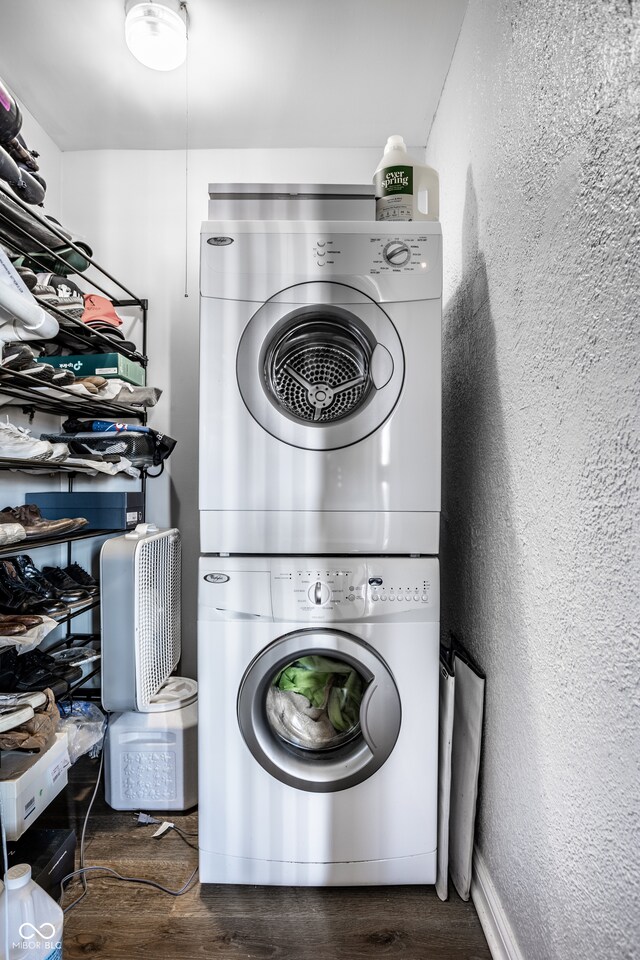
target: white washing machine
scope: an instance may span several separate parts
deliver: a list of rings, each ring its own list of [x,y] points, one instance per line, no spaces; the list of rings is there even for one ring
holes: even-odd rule
[[[436,558],[203,557],[200,561],[198,628],[199,686],[199,814],[200,880],[205,883],[336,885],[434,883],[436,869],[439,634],[439,566]]]
[[[441,319],[442,253],[440,224],[431,222],[381,223],[354,221],[237,221],[205,221],[201,234],[200,379],[200,504],[202,553],[291,554],[438,554],[441,450]]]

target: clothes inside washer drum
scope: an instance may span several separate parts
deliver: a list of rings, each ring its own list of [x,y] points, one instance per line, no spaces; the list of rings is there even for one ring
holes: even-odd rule
[[[273,730],[287,742],[311,749],[330,747],[336,739],[337,733],[323,708],[313,707],[305,696],[291,691],[283,691],[272,685],[268,691],[266,704],[267,716]]]

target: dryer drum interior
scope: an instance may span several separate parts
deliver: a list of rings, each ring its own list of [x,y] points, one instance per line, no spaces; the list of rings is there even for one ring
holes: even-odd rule
[[[370,367],[371,357],[375,346],[353,320],[328,316],[325,312],[314,315],[305,312],[302,317],[291,322],[272,339],[265,352],[264,365],[264,382],[271,399],[290,416],[300,421],[320,424],[349,417],[365,403],[373,386]]]

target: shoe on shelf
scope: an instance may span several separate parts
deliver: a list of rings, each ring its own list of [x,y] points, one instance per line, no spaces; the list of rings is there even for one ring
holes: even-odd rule
[[[30,436],[30,431],[7,422],[0,422],[0,458],[43,461],[50,459],[53,450],[52,445],[48,441],[38,440]],[[12,516],[11,520],[1,522],[10,522],[18,519]]]
[[[0,564],[0,612],[7,614],[43,614],[53,616],[68,614],[68,607],[64,604],[57,600],[43,598],[24,585],[14,565],[9,560],[2,560]]]
[[[88,600],[98,592],[97,585],[93,593],[89,587],[81,586],[70,576],[62,569],[58,567],[47,567],[42,567],[42,573],[46,579],[52,586],[56,588],[61,599],[64,599],[63,595],[71,596],[70,595],[79,591],[82,595],[82,600]]]
[[[15,522],[5,522],[0,524],[0,546],[7,544],[20,542],[26,538],[26,531],[22,524]]]
[[[11,369],[14,364],[26,360],[30,360],[35,362],[35,353],[29,345],[21,341],[6,342],[3,347],[1,364],[3,368]]]
[[[57,663],[53,657],[36,649],[20,656],[17,661],[16,668],[16,676],[12,689],[16,691],[41,691],[47,688],[51,689],[56,700],[68,692],[70,684],[82,679],[83,672],[80,667],[71,667]]]
[[[88,524],[86,518],[65,518],[54,520],[50,520],[43,518],[36,504],[26,504],[15,508],[6,507],[0,513],[0,523],[14,521],[22,524],[25,529],[27,538],[56,536],[73,532]]]
[[[95,578],[88,573],[79,563],[75,562],[64,568],[63,572],[76,583],[88,590],[93,595],[99,594],[99,585]]]
[[[54,308],[54,315],[58,316],[58,311],[65,316],[76,320],[81,321],[84,313],[84,301],[82,296],[63,296],[58,288],[49,283],[45,284],[39,282],[31,291],[44,309]]]
[[[65,443],[59,442],[52,442],[52,448],[51,455],[47,462],[50,463],[59,463],[64,461],[69,457],[70,453],[69,447]]]
[[[3,623],[8,622],[14,622],[23,625],[27,631],[28,630],[40,625],[44,623],[45,615],[25,614],[0,614]]]
[[[34,717],[34,711],[32,707],[25,705],[23,706],[16,706],[4,709],[0,709],[0,733],[5,733],[13,730],[30,720]]]
[[[70,604],[85,601],[89,598],[89,593],[77,584],[72,588],[58,587],[49,580],[43,572],[39,570],[28,555],[19,555],[8,558],[13,565],[24,585],[43,600],[58,600],[65,604]]]
[[[36,378],[41,382],[51,382],[56,372],[53,366],[45,362],[39,362],[33,350],[26,344],[19,342],[7,344],[4,349],[1,364],[2,372],[16,372]]]
[[[66,386],[75,382],[76,380],[75,374],[71,371],[66,369],[55,369],[51,382],[52,386]]]
[[[36,274],[29,268],[24,266],[17,266],[15,268],[21,278],[30,291],[32,290],[38,282]]]
[[[18,659],[17,649],[12,646],[0,652],[0,689],[5,693],[10,693],[14,691],[17,679]]]
[[[56,700],[64,696],[69,690],[69,682],[64,678],[43,667],[33,666],[28,669],[23,661],[29,654],[25,654],[20,657],[20,661],[12,689],[19,692],[32,691],[41,691],[47,688],[51,690]],[[80,679],[79,676],[73,679]]]
[[[27,633],[27,628],[26,624],[22,623],[15,617],[7,616],[0,614],[0,636],[5,637]]]

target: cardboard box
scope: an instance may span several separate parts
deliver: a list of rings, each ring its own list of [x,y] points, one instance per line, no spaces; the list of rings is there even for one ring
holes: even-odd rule
[[[94,354],[63,356],[52,356],[37,358],[39,362],[47,363],[57,368],[71,370],[78,378],[93,375],[109,378],[118,378],[135,385],[145,385],[145,370],[141,365],[118,353],[107,353],[103,354]]]
[[[144,497],[142,491],[119,491],[117,492],[57,492],[53,493],[33,492],[25,494],[25,502],[37,504],[44,518],[52,520],[67,518],[83,517],[89,521],[87,529],[131,530],[140,522],[144,521]]]
[[[19,751],[3,752],[0,767],[0,796],[2,800],[3,816],[8,840],[17,840],[68,782],[68,768],[70,764],[67,743],[67,733],[56,733],[54,742],[44,753],[32,754]]]

